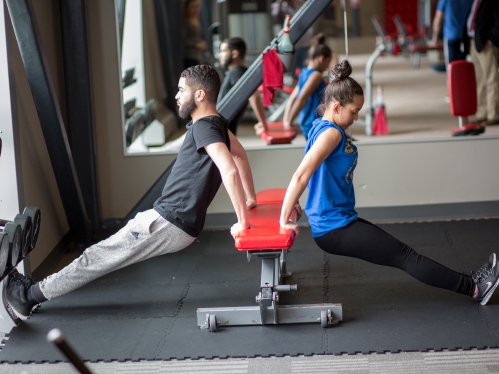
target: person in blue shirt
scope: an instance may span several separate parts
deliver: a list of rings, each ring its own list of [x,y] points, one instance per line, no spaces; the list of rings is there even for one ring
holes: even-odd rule
[[[322,93],[326,86],[321,73],[328,68],[332,58],[332,51],[325,43],[325,38],[323,34],[319,34],[312,39],[307,67],[302,69],[298,79],[298,83],[288,99],[283,118],[283,124],[284,128],[290,128],[297,116],[301,131],[307,140],[308,134],[313,122],[317,117],[317,109],[322,99]]]
[[[364,103],[364,95],[361,86],[350,76],[352,69],[348,61],[344,60],[330,70],[330,81],[324,93],[324,99],[319,110],[323,116],[314,121],[305,150],[305,155],[289,184],[283,203],[280,219],[281,228],[294,230],[295,234],[299,235],[298,225],[289,219],[294,209],[298,207],[297,202],[307,186],[308,196],[305,211],[308,216],[314,240],[321,249],[331,254],[354,257],[376,264],[399,268],[423,283],[470,296],[482,305],[486,304],[499,283],[499,267],[496,262],[496,254],[491,254],[486,264],[476,272],[472,272],[471,276],[456,272],[436,262],[417,253],[409,246],[393,237],[375,225],[359,217],[355,209],[355,198],[353,182],[354,171],[358,161],[358,151],[346,131],[358,118],[358,114]]]
[[[464,60],[466,56],[464,45],[464,39],[466,31],[466,22],[473,0],[439,0],[435,14],[432,27],[433,31],[432,38],[430,43],[434,46],[437,42],[438,37],[443,24],[444,53],[446,65],[455,60]]]

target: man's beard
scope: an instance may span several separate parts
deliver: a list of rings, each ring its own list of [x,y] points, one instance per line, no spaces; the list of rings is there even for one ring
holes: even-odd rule
[[[229,68],[229,66],[233,61],[232,55],[229,55],[229,56],[225,62],[223,64],[223,68],[226,70],[230,69]]]
[[[191,114],[197,107],[196,103],[194,99],[194,94],[193,94],[190,99],[186,102],[181,105],[183,106],[178,107],[178,114],[180,118],[185,119],[190,118]]]

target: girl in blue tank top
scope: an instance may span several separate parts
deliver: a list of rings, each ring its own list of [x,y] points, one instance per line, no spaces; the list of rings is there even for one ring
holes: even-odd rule
[[[308,140],[308,133],[312,126],[313,121],[318,117],[317,109],[322,101],[322,95],[326,85],[322,77],[322,72],[328,68],[332,57],[332,50],[324,43],[325,39],[324,34],[319,34],[312,39],[307,67],[302,69],[298,79],[297,85],[288,99],[283,118],[283,124],[285,128],[290,128],[297,116],[303,134]]]
[[[314,121],[305,150],[305,154],[326,130],[333,129],[340,133],[341,138],[338,144],[319,166],[317,171],[311,175],[308,185],[309,190],[322,192],[317,194],[309,195],[305,209],[314,237],[319,237],[334,229],[344,227],[358,217],[355,208],[355,198],[353,184],[353,175],[357,162],[358,155],[356,146],[352,142],[351,138],[345,134],[344,130],[335,124],[322,118],[318,118]]]
[[[456,272],[419,254],[406,244],[398,240],[375,225],[357,216],[355,209],[355,200],[353,178],[358,158],[357,149],[349,136],[345,132],[358,118],[358,114],[364,103],[363,90],[357,82],[350,77],[352,69],[348,61],[345,60],[330,70],[330,82],[324,92],[324,99],[319,109],[323,116],[314,121],[305,150],[305,156],[289,184],[282,207],[280,222],[281,227],[294,230],[295,234],[299,235],[298,225],[288,219],[294,209],[301,210],[297,202],[307,186],[309,191],[306,208],[314,239],[320,248],[331,254],[354,257],[376,264],[399,268],[423,283],[470,296],[482,305],[486,304],[499,283],[499,266],[494,252],[482,267],[470,275]]]

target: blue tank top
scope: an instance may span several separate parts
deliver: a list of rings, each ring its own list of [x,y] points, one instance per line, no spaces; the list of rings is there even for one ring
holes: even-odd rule
[[[339,144],[311,176],[308,185],[309,192],[305,210],[311,226],[313,237],[320,237],[333,230],[342,228],[358,218],[355,209],[355,199],[353,181],[353,173],[357,164],[358,154],[356,147],[342,129],[329,121],[319,118],[314,121],[305,149],[305,155],[321,134],[326,130],[332,128],[337,129],[341,134],[342,138]]]
[[[326,87],[326,83],[322,79],[321,82],[317,88],[313,93],[308,99],[306,103],[304,108],[299,113],[298,119],[302,132],[307,139],[310,130],[315,119],[318,117],[317,112],[317,107],[322,103],[323,92]],[[302,89],[311,74],[318,70],[311,68],[303,68],[299,76],[298,83],[299,90],[297,95],[299,96]]]

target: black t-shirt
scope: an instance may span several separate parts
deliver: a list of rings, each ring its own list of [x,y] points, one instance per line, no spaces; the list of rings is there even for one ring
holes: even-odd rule
[[[230,90],[248,69],[247,67],[243,66],[238,66],[228,70],[226,73],[220,89],[218,97],[217,102],[220,102]],[[240,121],[247,107],[247,102],[230,122],[228,126],[231,131],[236,134],[237,125]]]
[[[194,123],[188,122],[186,136],[170,175],[167,180],[161,197],[154,204],[154,209],[163,217],[188,234],[195,237],[200,234],[204,226],[206,213],[222,182],[220,172],[216,165],[203,148],[207,145],[218,142],[225,143],[230,150],[230,140],[228,135],[227,122],[225,118],[216,116],[209,116],[199,119]]]
[[[225,76],[220,88],[217,102],[220,102],[221,100],[230,90],[248,69],[247,67],[243,66],[237,66],[226,71]]]

